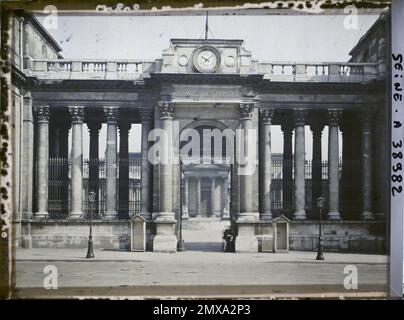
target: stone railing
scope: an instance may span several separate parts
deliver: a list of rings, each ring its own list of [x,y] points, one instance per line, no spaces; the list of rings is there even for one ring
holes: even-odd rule
[[[58,60],[31,60],[30,67],[27,71],[31,74],[40,78],[66,80],[64,79],[79,80],[91,79],[98,80],[140,80],[143,78],[143,74],[152,72],[154,64],[153,62],[149,62],[137,60],[105,61],[107,60],[73,60],[62,59]]]
[[[379,63],[340,63],[336,62],[320,63],[300,63],[278,62],[270,62],[266,63],[257,63],[256,72],[264,75],[264,79],[269,79],[273,81],[298,82],[365,82],[380,77],[384,76],[385,69],[383,64]]]
[[[57,60],[30,60],[29,63],[24,63],[24,68],[26,72],[41,79],[58,80],[65,80],[69,79],[74,80],[141,80],[149,74],[153,72],[160,72],[159,60],[153,61],[127,60],[117,60],[113,61],[101,60],[74,60],[61,59]],[[262,62],[253,61],[250,68],[246,73],[253,74],[263,74],[264,78],[272,81],[295,82],[364,82],[384,77],[386,68],[384,63],[342,63],[338,62],[312,63],[272,62]]]

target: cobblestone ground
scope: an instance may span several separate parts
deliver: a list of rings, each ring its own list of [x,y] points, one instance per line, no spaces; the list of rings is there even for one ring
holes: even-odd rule
[[[245,254],[193,251],[172,254],[147,252],[140,253],[121,251],[95,250],[95,259],[85,259],[86,249],[19,249],[16,256],[15,269],[16,294],[21,297],[82,295],[117,295],[141,297],[156,296],[199,296],[262,297],[278,296],[283,294],[310,295],[317,293],[335,295],[355,296],[356,294],[381,296],[386,290],[388,265],[386,256],[378,255],[325,253],[325,261],[315,261],[316,252],[265,253]],[[43,268],[53,264],[57,269],[58,290],[44,290],[44,280],[47,275]],[[343,271],[348,266],[356,266],[358,273],[358,288],[351,290],[344,289],[344,280],[348,275]]]

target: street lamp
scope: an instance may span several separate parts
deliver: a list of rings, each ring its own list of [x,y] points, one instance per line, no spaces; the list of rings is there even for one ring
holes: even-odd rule
[[[90,228],[89,233],[88,248],[86,258],[95,258],[93,250],[92,230],[92,218],[93,204],[95,201],[95,193],[94,191],[90,191],[88,195],[89,204],[90,212]]]
[[[320,196],[316,200],[316,204],[319,209],[319,228],[318,247],[316,260],[324,260],[323,250],[322,241],[322,211],[324,198]]]

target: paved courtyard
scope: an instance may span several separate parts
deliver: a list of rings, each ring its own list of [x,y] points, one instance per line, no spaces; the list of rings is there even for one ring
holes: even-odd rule
[[[265,298],[290,294],[297,296],[314,296],[319,294],[325,296],[383,296],[386,288],[388,265],[386,256],[378,255],[325,253],[325,261],[315,261],[316,252],[262,253],[230,253],[195,251],[171,254],[166,253],[114,251],[110,250],[95,250],[96,259],[85,259],[86,249],[18,249],[15,264],[16,295],[20,297],[32,297],[51,296],[55,297],[100,295],[105,296],[120,296],[140,298],[161,296],[186,297],[200,296],[219,297],[246,297]],[[355,266],[358,271],[358,290],[348,290],[344,288],[344,268],[348,265]],[[57,268],[58,290],[44,289],[43,284],[46,275],[43,268],[52,264]]]

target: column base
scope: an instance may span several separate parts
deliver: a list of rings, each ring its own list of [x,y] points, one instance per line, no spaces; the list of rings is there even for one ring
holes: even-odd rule
[[[24,248],[32,248],[32,236],[30,235],[22,235],[21,238],[21,247]]]
[[[162,222],[156,221],[156,234],[153,238],[153,252],[177,252],[177,238],[175,234],[175,222]]]
[[[259,218],[260,216],[258,212],[242,212],[244,213],[239,213],[237,221],[242,223],[247,222],[255,222],[259,221]]]
[[[175,223],[175,213],[173,212],[155,212],[153,213],[152,214],[152,219],[156,221],[157,222],[170,222]]]
[[[260,217],[261,220],[270,221],[272,220],[272,213],[270,212],[264,212],[266,213],[262,213],[261,212]]]
[[[374,216],[372,212],[368,211],[365,211],[361,213],[361,216],[362,220],[374,220]]]
[[[48,217],[49,213],[47,212],[38,212],[34,213],[34,218],[37,219],[44,219]]]
[[[341,220],[341,217],[339,212],[328,212],[327,215],[327,219],[330,220]]]
[[[255,223],[237,223],[238,227],[238,234],[235,241],[235,252],[258,252],[258,241],[257,237],[255,233]]]
[[[306,215],[305,210],[302,210],[294,212],[293,217],[294,220],[302,220],[306,219]]]

